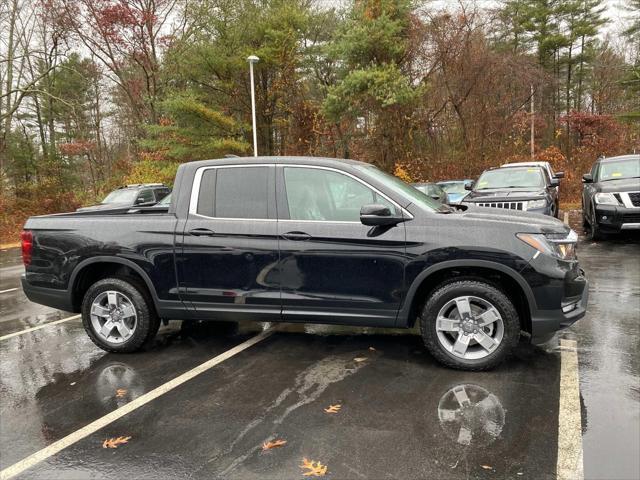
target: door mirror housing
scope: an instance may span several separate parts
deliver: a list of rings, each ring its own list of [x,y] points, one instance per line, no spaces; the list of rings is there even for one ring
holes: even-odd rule
[[[475,183],[476,182],[466,182],[464,185],[465,190],[470,191],[472,190]]]
[[[554,177],[558,179],[561,179],[565,177],[565,173],[563,172],[555,172]]]
[[[582,178],[584,184],[585,183],[591,183],[593,182],[593,178],[591,174],[584,174]]]
[[[560,185],[560,180],[558,178],[554,178],[550,180],[550,184],[552,187],[556,187]]]
[[[145,203],[144,199],[140,197],[137,197],[135,201],[135,205],[139,205]]]
[[[372,226],[386,226],[395,225],[405,220],[402,216],[392,215],[390,208],[384,205],[378,204],[369,204],[361,207],[360,214],[360,220],[363,225]]]

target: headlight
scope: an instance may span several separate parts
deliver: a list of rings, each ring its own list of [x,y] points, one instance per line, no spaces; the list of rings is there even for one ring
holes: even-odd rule
[[[605,205],[613,205],[617,206],[621,204],[617,199],[613,193],[596,193],[594,199],[596,204]]]
[[[532,200],[528,201],[527,206],[528,209],[533,209],[544,208],[547,204],[546,199],[539,199],[537,200]]]
[[[577,234],[571,229],[568,235],[546,234],[537,234],[521,233],[515,234],[518,238],[540,252],[549,255],[565,260],[572,260],[576,258],[576,246],[578,238]]]

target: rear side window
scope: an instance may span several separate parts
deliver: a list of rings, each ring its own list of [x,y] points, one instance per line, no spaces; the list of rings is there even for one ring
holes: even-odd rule
[[[220,168],[207,170],[203,173],[200,186],[197,209],[197,214],[219,218],[264,219],[268,219],[268,186],[269,182],[268,167],[240,167],[238,168]]]

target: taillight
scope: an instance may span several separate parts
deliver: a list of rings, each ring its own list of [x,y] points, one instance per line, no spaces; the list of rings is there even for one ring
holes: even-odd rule
[[[25,230],[21,232],[21,239],[22,257],[24,265],[27,266],[31,263],[32,256],[33,242],[33,236],[31,231]]]

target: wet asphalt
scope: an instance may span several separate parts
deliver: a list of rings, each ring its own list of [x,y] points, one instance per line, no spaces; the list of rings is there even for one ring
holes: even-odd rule
[[[18,478],[213,478],[262,479],[303,478],[300,466],[304,457],[328,466],[326,478],[557,478],[561,351],[552,343],[543,349],[521,342],[512,358],[494,371],[478,373],[459,372],[440,367],[425,351],[417,332],[308,325],[276,325],[273,335],[24,471]],[[251,337],[265,326],[261,324],[183,326],[179,320],[161,328],[155,344],[142,353],[127,355],[107,354],[90,343],[79,320],[71,320],[0,341],[0,469],[6,468]],[[588,315],[561,336],[577,340],[585,478],[640,479],[640,236],[629,236],[596,243],[581,241],[578,254],[590,280],[590,301]],[[73,315],[30,303],[20,289],[0,295],[0,336],[63,319]],[[0,252],[0,291],[19,286],[21,267],[17,250]],[[102,448],[105,438],[132,437],[117,449]],[[283,447],[262,451],[262,443],[277,439],[287,440]],[[341,405],[335,415],[324,412],[330,405]]]

